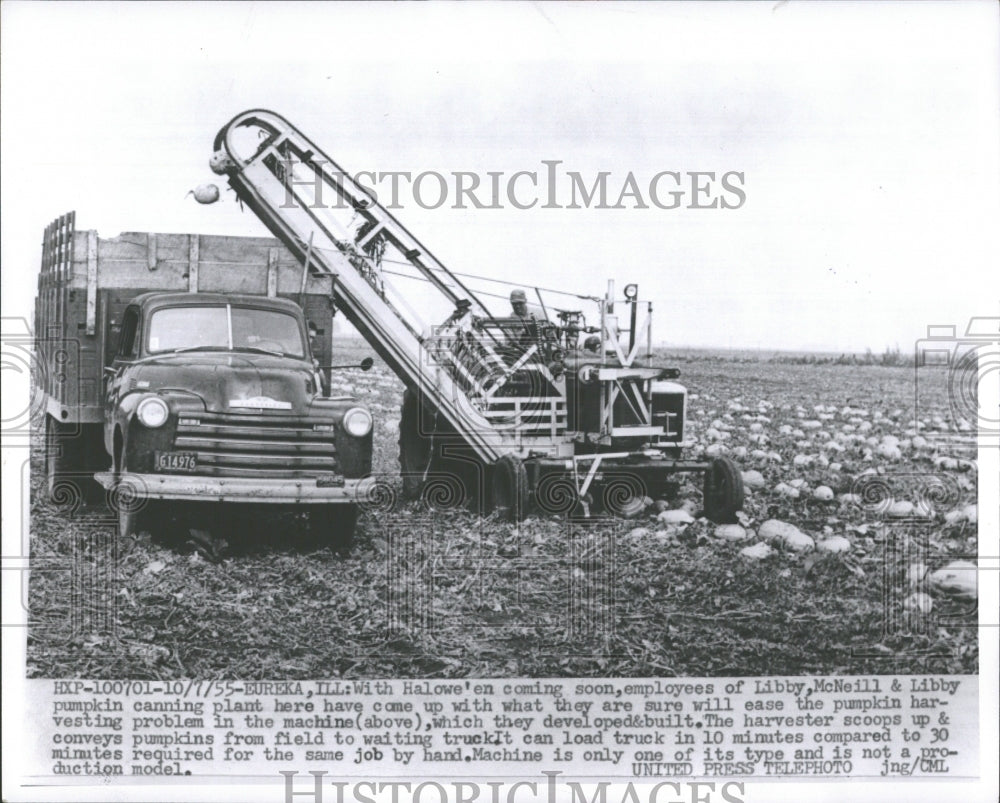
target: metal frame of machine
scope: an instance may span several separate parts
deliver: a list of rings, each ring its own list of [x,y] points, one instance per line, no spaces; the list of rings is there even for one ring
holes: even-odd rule
[[[303,263],[305,272],[332,276],[335,304],[420,401],[420,434],[485,467],[493,490],[490,501],[513,519],[524,515],[531,500],[540,501],[539,484],[554,472],[572,483],[571,502],[589,513],[592,489],[610,473],[634,478],[631,496],[642,496],[663,477],[683,470],[706,473],[706,514],[720,520],[731,520],[743,501],[742,478],[728,459],[682,460],[685,389],[673,382],[679,371],[652,365],[652,303],[639,301],[636,285],[627,285],[623,299],[617,299],[611,281],[603,298],[586,297],[597,303],[600,325],[588,327],[580,310],[558,310],[559,324],[537,319],[497,318],[456,272],[450,271],[361,185],[292,124],[272,111],[252,110],[236,116],[217,133],[210,165],[215,173],[226,176],[237,195]],[[419,278],[438,291],[451,311],[443,321],[429,324],[415,311],[393,277]],[[626,322],[615,312],[625,304]],[[579,341],[590,334],[589,350]]]

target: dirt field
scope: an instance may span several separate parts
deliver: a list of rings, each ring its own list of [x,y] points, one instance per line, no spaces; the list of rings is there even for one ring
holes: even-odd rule
[[[727,360],[700,353],[677,362],[690,393],[689,433],[703,450],[728,452],[757,484],[745,501],[744,541],[739,529],[720,530],[704,520],[670,523],[654,505],[630,520],[575,522],[533,516],[518,527],[471,515],[445,493],[409,506],[393,501],[398,471],[396,442],[402,386],[379,362],[370,373],[345,372],[338,378],[372,407],[377,422],[375,468],[386,479],[388,492],[362,518],[357,542],[348,556],[313,548],[302,538],[296,515],[239,515],[214,521],[213,535],[229,543],[216,557],[182,531],[154,541],[148,533],[119,544],[107,510],[44,498],[40,450],[33,453],[29,660],[29,677],[278,679],[355,677],[656,676],[977,672],[976,604],[925,586],[925,572],[976,554],[974,453],[952,441],[913,439],[914,370],[900,367],[785,364]],[[920,420],[937,432],[947,426],[946,374],[920,375]],[[793,525],[813,540],[815,549],[772,541],[767,557],[747,557],[743,549],[762,550],[761,525],[772,518]],[[700,505],[700,481],[685,482],[669,508],[696,511]],[[913,516],[892,517],[891,503],[913,502]],[[363,343],[351,343],[346,358],[368,352]],[[833,491],[828,502],[813,497],[820,485]]]

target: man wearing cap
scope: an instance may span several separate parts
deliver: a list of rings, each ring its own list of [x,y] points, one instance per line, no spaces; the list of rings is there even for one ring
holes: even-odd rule
[[[526,294],[524,290],[519,288],[511,291],[510,296],[510,301],[513,312],[513,317],[520,318],[526,320],[535,320],[535,315],[528,310]]]
[[[526,293],[523,289],[517,288],[510,292],[510,301],[512,309],[512,319],[520,321],[520,325],[516,325],[507,331],[507,336],[510,343],[522,350],[537,342],[538,334],[537,324],[539,318],[528,309]]]

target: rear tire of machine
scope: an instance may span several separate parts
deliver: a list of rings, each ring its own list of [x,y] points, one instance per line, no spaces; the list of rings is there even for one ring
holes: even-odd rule
[[[725,457],[716,457],[712,461],[704,478],[704,515],[716,524],[733,523],[737,521],[736,513],[742,509],[744,498],[744,487],[741,473],[733,461]]]

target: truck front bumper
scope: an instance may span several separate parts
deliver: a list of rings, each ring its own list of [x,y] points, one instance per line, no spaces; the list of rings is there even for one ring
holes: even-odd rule
[[[357,503],[365,501],[376,484],[376,478],[344,479],[341,485],[319,486],[316,479],[303,478],[297,479],[226,478],[177,475],[126,473],[117,479],[110,471],[95,474],[95,479],[108,490],[125,487],[122,492],[140,498],[195,501],[287,504]]]

